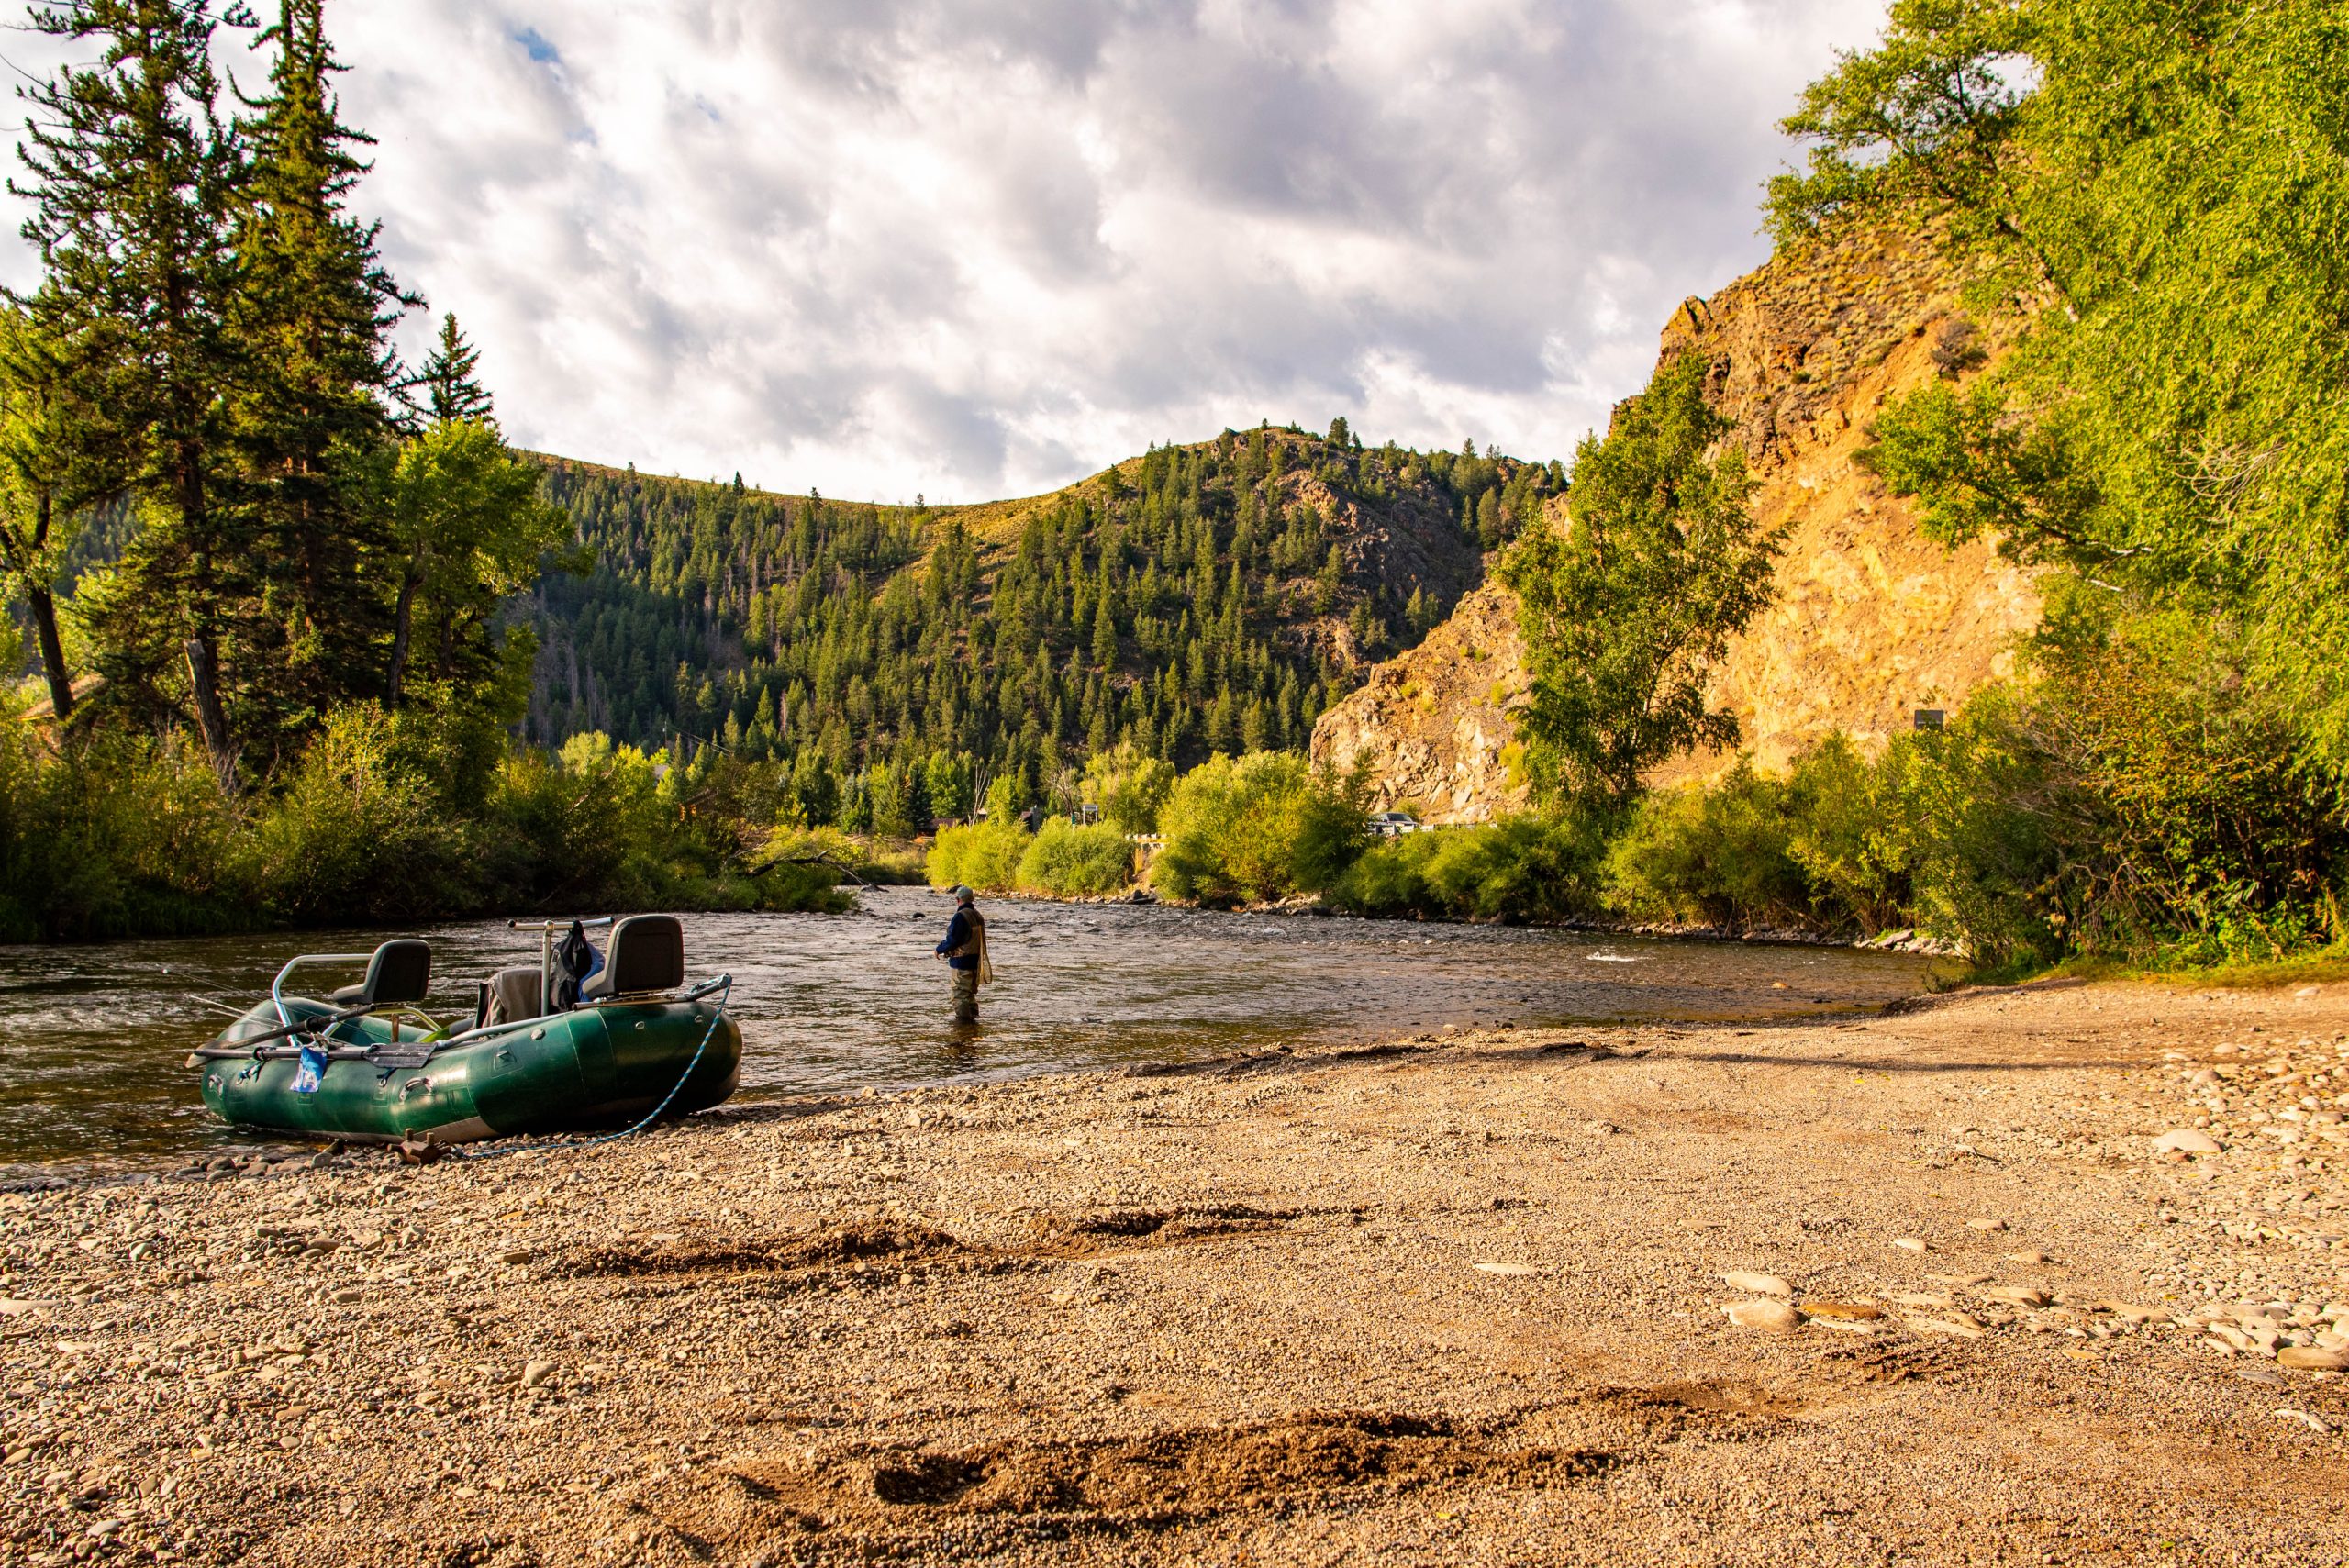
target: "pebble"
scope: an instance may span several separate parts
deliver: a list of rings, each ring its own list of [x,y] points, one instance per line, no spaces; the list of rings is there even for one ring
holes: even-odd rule
[[[2277,1357],[2278,1365],[2296,1370],[2341,1372],[2349,1370],[2349,1354],[2310,1346],[2291,1346],[2281,1349]]]
[[[2192,1154],[2223,1153],[2223,1146],[2207,1133],[2192,1129],[2175,1129],[2153,1140],[2154,1152],[2160,1153],[2176,1151]]]
[[[2009,1229],[2005,1219],[1987,1218],[1969,1218],[1965,1223],[1969,1229],[1981,1232],[2001,1232]]]
[[[1754,1295],[1784,1297],[1792,1296],[1792,1288],[1785,1279],[1772,1274],[1744,1271],[1730,1271],[1720,1276],[1731,1288]]]
[[[1853,1323],[1871,1322],[1883,1318],[1885,1314],[1882,1308],[1871,1303],[1839,1301],[1804,1301],[1798,1308],[1806,1317]]]
[[[2166,1309],[2115,1301],[2106,1301],[2096,1305],[2115,1316],[2134,1323],[2144,1323],[2161,1320],[2170,1316]]]
[[[1541,1271],[1534,1267],[1519,1263],[1479,1262],[1473,1265],[1477,1272],[1509,1278],[1534,1276]]]
[[[543,1360],[532,1360],[526,1364],[521,1380],[522,1387],[534,1389],[542,1385],[551,1379],[556,1369],[553,1362]]]
[[[2034,1288],[2026,1286],[1993,1287],[1983,1292],[1985,1298],[2008,1304],[2035,1308],[2048,1305],[2049,1298],[2045,1294]]]
[[[1979,1322],[1964,1314],[1954,1314],[1946,1318],[1920,1318],[1909,1320],[1909,1327],[1919,1332],[1934,1333],[1961,1338],[1981,1338],[1986,1331]]]
[[[1912,1238],[1898,1238],[1891,1243],[1896,1248],[1917,1253],[1923,1253],[1929,1250],[1928,1245],[1923,1240]]]
[[[1778,1332],[1793,1331],[1800,1327],[1801,1318],[1792,1306],[1784,1301],[1765,1298],[1744,1301],[1727,1306],[1723,1309],[1730,1320],[1737,1326]]]
[[[2032,1265],[2043,1265],[2051,1262],[2049,1255],[2043,1251],[2024,1251],[2006,1254],[2004,1262]]]
[[[55,1304],[44,1300],[7,1298],[0,1298],[0,1317],[21,1317],[48,1309]]]

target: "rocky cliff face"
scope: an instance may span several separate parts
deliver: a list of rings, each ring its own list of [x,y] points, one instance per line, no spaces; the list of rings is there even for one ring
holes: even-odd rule
[[[1949,552],[1920,535],[1912,510],[1856,463],[1871,419],[1887,400],[1943,375],[1970,376],[2004,347],[2001,327],[1965,319],[1957,281],[1921,238],[1868,234],[1782,256],[1708,299],[1686,301],[1662,334],[1664,359],[1693,349],[1711,361],[1709,395],[1753,465],[1761,519],[1787,529],[1775,603],[1734,644],[1713,685],[1760,764],[1774,768],[1836,728],[1877,751],[1921,708],[1955,708],[1976,686],[2009,672],[2014,636],[2036,625],[2041,605],[2030,574],[1980,542]],[[1482,821],[1524,802],[1508,764],[1525,681],[1512,596],[1491,584],[1463,599],[1454,624],[1441,628],[1419,649],[1372,672],[1368,684],[1324,717],[1313,736],[1316,758],[1366,760],[1379,806],[1417,806],[1431,822]],[[1698,754],[1660,770],[1658,783],[1707,776],[1730,758]]]
[[[1359,758],[1370,767],[1374,809],[1411,808],[1429,823],[1473,822],[1525,806],[1526,784],[1513,773],[1514,716],[1524,698],[1528,683],[1513,595],[1495,582],[1469,593],[1416,650],[1371,669],[1364,684],[1325,713],[1312,734],[1313,757],[1343,766]]]

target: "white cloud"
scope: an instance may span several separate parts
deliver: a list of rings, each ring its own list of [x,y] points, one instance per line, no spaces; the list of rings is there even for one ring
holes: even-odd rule
[[[1318,425],[1341,412],[1367,437],[1453,446],[1465,436],[1531,457],[1560,455],[1642,377],[1668,310],[1758,262],[1757,187],[1787,153],[1772,127],[1803,83],[1880,25],[1876,0],[343,0],[330,7],[347,117],[380,138],[375,172],[360,190],[396,273],[468,327],[517,439],[597,461],[848,495],[973,499],[1053,487],[1157,439],[1193,439],[1264,417]],[[54,57],[47,41],[15,34],[0,51],[32,71]],[[21,282],[21,249],[0,270]]]

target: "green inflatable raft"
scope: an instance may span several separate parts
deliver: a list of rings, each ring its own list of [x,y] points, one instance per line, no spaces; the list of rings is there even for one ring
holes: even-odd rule
[[[452,1143],[514,1135],[607,1130],[706,1109],[728,1100],[740,1084],[740,1032],[724,1008],[731,980],[723,975],[685,986],[681,925],[670,916],[585,923],[612,926],[602,967],[572,995],[553,961],[551,926],[541,965],[504,970],[483,983],[473,1016],[446,1024],[418,1010],[429,984],[430,948],[419,940],[387,942],[371,954],[305,954],[286,963],[265,1000],[192,1055],[208,1107],[230,1124],[300,1136],[360,1141]],[[301,965],[366,960],[366,979],[320,999],[285,994],[286,978]]]

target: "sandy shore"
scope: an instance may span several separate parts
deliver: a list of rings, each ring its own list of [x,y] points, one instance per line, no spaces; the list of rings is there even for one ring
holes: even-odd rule
[[[2256,995],[2084,987],[1954,999],[1913,1013],[1825,1025],[1430,1036],[1372,1051],[740,1111],[605,1149],[406,1168],[376,1154],[0,1197],[0,1560],[468,1565],[930,1561],[1665,1563],[2328,1563],[2349,1561],[2349,1378],[2324,1371],[2349,1318],[2349,987]],[[2200,1120],[2223,1152],[2161,1154],[2154,1138]]]

